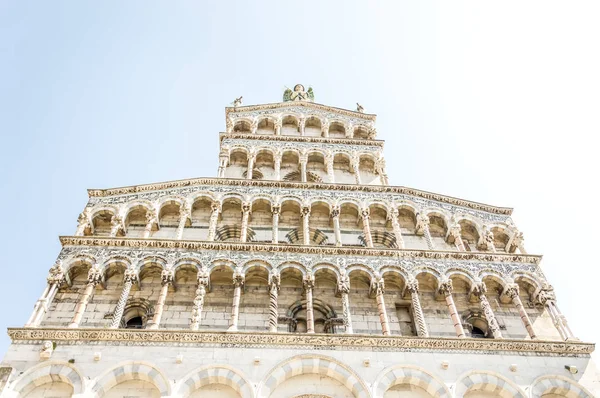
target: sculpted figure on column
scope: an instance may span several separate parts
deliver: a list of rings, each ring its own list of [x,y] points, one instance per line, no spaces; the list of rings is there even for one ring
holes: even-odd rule
[[[269,275],[269,294],[270,298],[269,311],[269,332],[277,332],[278,320],[278,293],[280,289],[280,274],[277,269],[273,269]]]
[[[149,238],[151,234],[153,228],[157,223],[157,218],[155,212],[151,210],[148,210],[145,215],[146,219],[146,225],[144,231],[143,237],[145,238]]]
[[[502,339],[502,336],[499,325],[496,319],[490,304],[485,295],[487,288],[484,282],[480,281],[480,282],[473,284],[473,293],[480,301],[481,308],[487,321],[488,321],[488,326],[494,338],[498,339]]]
[[[343,320],[346,331],[346,333],[351,334],[353,333],[353,329],[352,325],[349,300],[350,285],[350,281],[345,269],[341,267],[340,272],[340,276],[338,280],[337,291],[341,295],[342,301],[342,308]]]
[[[430,232],[429,227],[430,221],[428,215],[423,212],[417,213],[417,219],[416,230],[417,234],[421,234],[424,236],[429,250],[434,250],[434,246],[432,238]]]
[[[192,311],[191,320],[191,330],[198,330],[200,325],[204,302],[204,298],[206,293],[209,289],[210,283],[209,273],[207,268],[203,265],[198,272],[197,277],[198,282],[198,286],[196,291],[196,295],[193,302],[194,303]]]
[[[303,224],[302,229],[303,227],[303,244],[305,245],[309,245],[310,243],[310,233],[309,222],[311,210],[310,206],[303,206],[301,209],[302,220]]]
[[[483,231],[482,239],[485,250],[492,252],[496,252],[496,250],[494,244],[494,237],[492,232],[489,228],[488,226],[484,226]]]
[[[243,202],[245,203],[242,203],[242,219],[240,236],[240,240],[241,242],[245,242],[247,241],[248,229],[249,215],[251,210],[251,203],[247,202]]]
[[[421,337],[428,337],[428,332],[425,320],[418,293],[419,291],[419,285],[417,280],[413,278],[407,281],[406,287],[408,291],[411,295],[411,299],[415,321],[417,328],[417,335]]]

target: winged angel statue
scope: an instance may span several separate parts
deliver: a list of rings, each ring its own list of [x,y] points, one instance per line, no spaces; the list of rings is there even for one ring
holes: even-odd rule
[[[284,90],[283,99],[284,102],[291,101],[303,101],[314,102],[314,95],[312,87],[309,87],[307,92],[302,84],[295,84],[293,91],[287,87],[285,91]]]

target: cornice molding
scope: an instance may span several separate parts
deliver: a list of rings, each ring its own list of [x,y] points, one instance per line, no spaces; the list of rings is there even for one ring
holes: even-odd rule
[[[279,181],[271,181],[224,178],[196,178],[123,187],[104,189],[88,189],[88,197],[104,197],[152,191],[156,191],[173,188],[199,186],[204,185],[249,187],[283,189],[300,189],[323,190],[347,192],[387,193],[408,195],[425,199],[495,214],[511,216],[513,209],[505,207],[497,207],[438,194],[400,186],[379,186],[348,184],[310,183]]]
[[[467,338],[462,339],[437,337],[429,338],[398,336],[308,334],[254,332],[234,332],[171,330],[136,330],[39,328],[8,328],[8,334],[13,343],[18,342],[40,343],[47,340],[77,344],[83,342],[95,343],[100,342],[121,343],[131,345],[154,345],[162,343],[171,345],[188,344],[214,346],[227,346],[231,345],[253,347],[293,347],[315,349],[335,348],[353,350],[402,351],[408,350],[509,352],[520,353],[565,355],[582,355],[591,354],[595,348],[594,343],[549,341],[475,339]]]
[[[267,140],[271,141],[286,142],[304,142],[311,143],[334,144],[357,145],[377,146],[383,148],[384,144],[383,140],[356,139],[342,138],[328,138],[320,137],[298,136],[270,135],[263,135],[239,133],[232,133],[220,132],[220,142],[227,138],[236,139],[252,140],[263,141]]]
[[[60,236],[60,241],[63,247],[72,246],[110,247],[180,249],[198,251],[205,250],[251,252],[256,253],[281,253],[312,254],[334,256],[357,256],[384,257],[402,259],[422,259],[471,261],[501,263],[515,263],[539,265],[543,256],[500,253],[463,252],[441,251],[432,251],[397,249],[362,248],[327,246],[282,245],[263,243],[217,242],[159,239],[145,239],[114,237],[66,236]]]
[[[271,103],[267,104],[253,105],[234,107],[226,107],[225,109],[227,117],[230,113],[238,113],[269,110],[276,109],[281,109],[297,107],[304,107],[328,112],[332,112],[351,117],[363,119],[367,121],[376,121],[376,114],[368,114],[320,104],[312,102],[296,101],[288,101],[290,102]]]

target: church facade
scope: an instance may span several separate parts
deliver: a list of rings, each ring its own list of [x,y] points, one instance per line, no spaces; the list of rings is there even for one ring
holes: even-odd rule
[[[281,103],[243,106],[241,96],[226,111],[226,131],[221,134],[217,177],[175,181],[110,189],[89,189],[89,200],[79,218],[75,235],[61,237],[62,248],[46,279],[48,283],[25,326],[8,329],[12,343],[0,367],[0,397],[193,397],[292,398],[349,397],[521,398],[594,397],[600,390],[590,355],[595,345],[578,340],[560,311],[552,287],[541,270],[541,255],[526,253],[523,234],[511,218],[512,210],[389,184],[383,153],[384,142],[377,139],[376,118],[358,104],[355,112],[314,103],[314,91],[299,84],[285,92]]]

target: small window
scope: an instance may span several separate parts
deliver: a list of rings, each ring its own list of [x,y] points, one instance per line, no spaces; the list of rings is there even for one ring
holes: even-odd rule
[[[142,329],[143,327],[143,321],[142,317],[138,316],[136,317],[134,317],[127,321],[125,328],[128,329]]]

